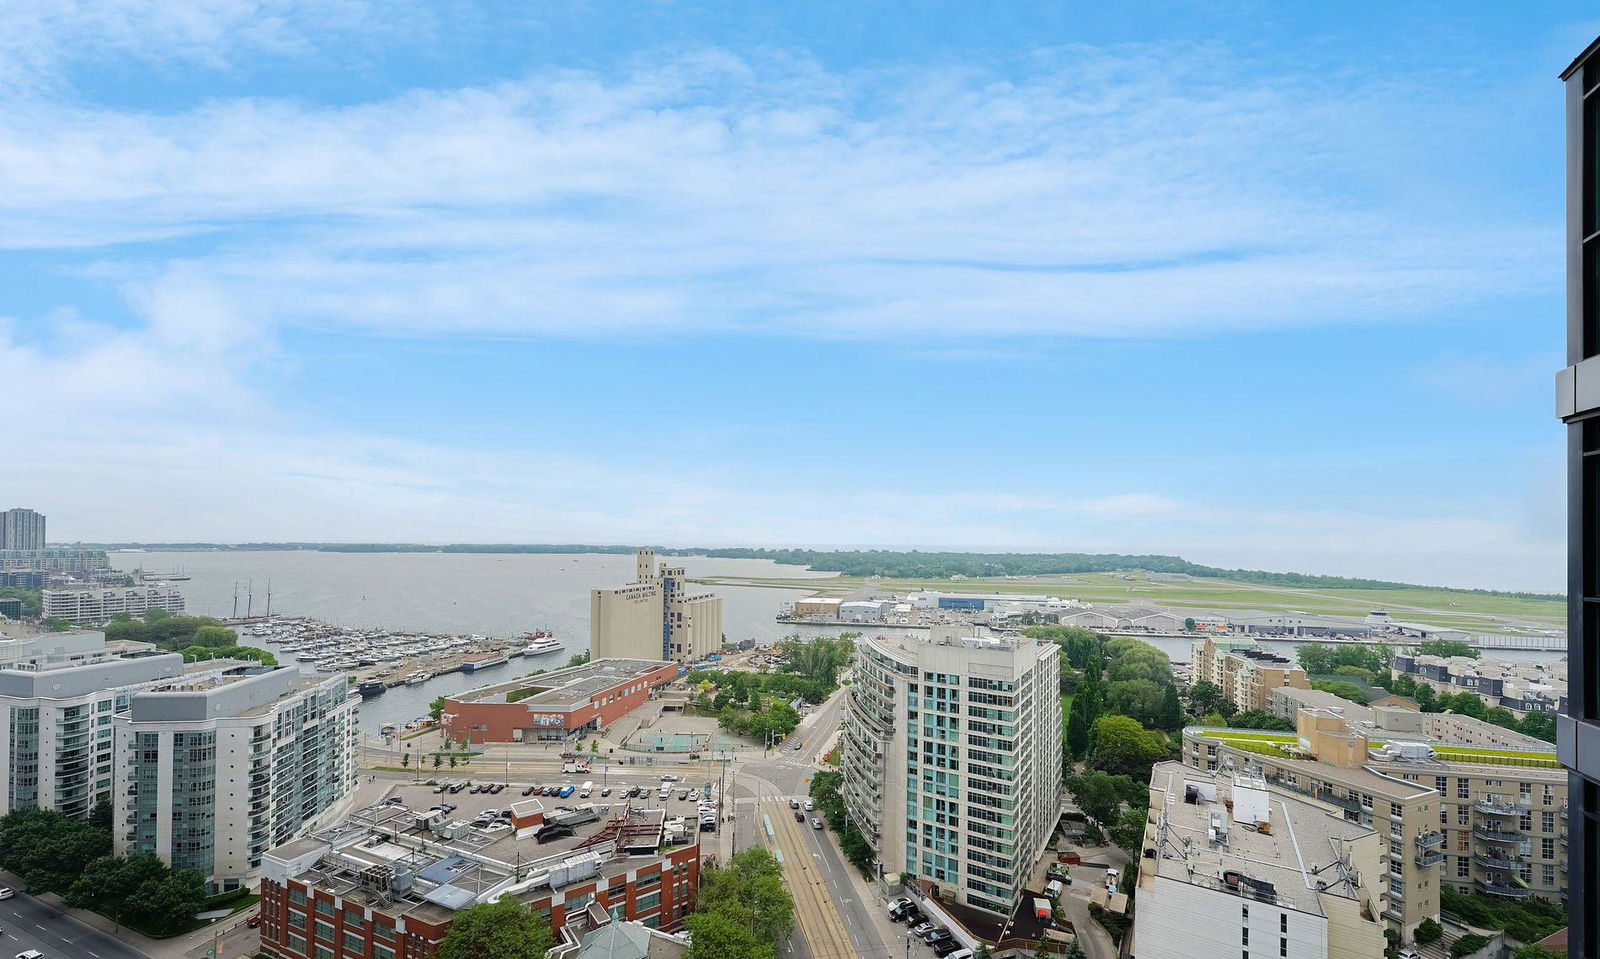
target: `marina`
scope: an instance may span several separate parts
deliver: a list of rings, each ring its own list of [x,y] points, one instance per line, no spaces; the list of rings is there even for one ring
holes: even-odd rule
[[[395,687],[421,685],[449,673],[473,673],[507,664],[513,658],[521,658],[547,670],[565,664],[563,659],[552,655],[566,650],[564,645],[546,631],[529,632],[516,639],[498,639],[475,634],[455,635],[379,629],[350,629],[303,617],[283,617],[241,626],[241,639],[273,651],[286,666],[291,660],[304,671],[348,673],[363,698],[374,698]]]

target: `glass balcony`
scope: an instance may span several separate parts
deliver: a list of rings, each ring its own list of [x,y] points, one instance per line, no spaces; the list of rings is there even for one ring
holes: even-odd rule
[[[1512,830],[1499,830],[1481,826],[1474,826],[1472,830],[1473,836],[1483,841],[1492,842],[1519,843],[1523,838],[1523,833]]]
[[[1514,855],[1497,856],[1479,853],[1474,855],[1473,861],[1483,868],[1516,872],[1520,870],[1524,861],[1522,857]]]
[[[1479,878],[1474,880],[1474,885],[1477,890],[1485,894],[1515,899],[1521,899],[1528,898],[1532,892],[1525,886],[1518,884],[1501,883]]]
[[[1443,861],[1445,857],[1443,853],[1435,849],[1425,849],[1418,851],[1414,861],[1420,867],[1427,867],[1437,865]]]
[[[1484,815],[1514,818],[1520,818],[1525,810],[1519,805],[1488,799],[1480,799],[1473,804],[1473,809],[1477,812]]]
[[[1442,845],[1445,839],[1443,833],[1438,831],[1430,831],[1419,834],[1415,840],[1418,847],[1425,849]]]

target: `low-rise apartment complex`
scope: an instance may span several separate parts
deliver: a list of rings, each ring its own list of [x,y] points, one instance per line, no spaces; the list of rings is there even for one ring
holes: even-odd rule
[[[360,809],[345,821],[269,851],[262,871],[261,946],[273,959],[316,959],[337,956],[367,959],[427,959],[434,954],[457,913],[476,904],[514,897],[547,916],[559,939],[571,941],[606,920],[633,920],[653,929],[676,930],[692,907],[700,869],[699,831],[679,820],[667,820],[664,809],[631,808],[627,803],[557,806],[535,798],[517,799],[486,822],[479,816],[494,797],[464,794],[450,798],[464,807],[447,813],[430,807],[437,799],[426,786],[400,786],[396,794],[403,802]]]
[[[1206,681],[1217,686],[1240,711],[1269,709],[1270,692],[1281,687],[1309,689],[1309,682],[1303,669],[1282,657],[1259,648],[1254,640],[1241,637],[1206,637],[1191,644],[1191,683]]]
[[[1373,959],[1385,950],[1382,893],[1389,842],[1373,825],[1357,822],[1250,773],[1207,771],[1171,761],[1155,765],[1150,782],[1150,817],[1140,857],[1134,939],[1140,959],[1189,959],[1199,956],[1277,957],[1281,959]]]
[[[63,574],[83,574],[109,568],[107,553],[103,550],[56,547],[52,548],[0,548],[0,570],[7,571],[56,573]]]
[[[1017,636],[992,636],[979,627],[935,627],[928,638],[880,636],[863,640],[858,646],[855,673],[843,724],[841,767],[846,810],[876,850],[885,872],[900,872],[931,885],[937,894],[978,909],[1010,915],[1032,864],[1041,853],[1059,816],[1061,715],[1058,693],[1060,647]]]
[[[1275,786],[1298,792],[1384,834],[1389,846],[1383,916],[1407,937],[1422,919],[1437,916],[1440,886],[1514,899],[1537,895],[1559,902],[1564,897],[1567,854],[1565,838],[1566,779],[1556,764],[1553,746],[1533,740],[1507,741],[1518,734],[1465,717],[1442,717],[1405,710],[1356,708],[1351,710],[1313,708],[1298,711],[1296,733],[1188,728],[1183,733],[1183,762],[1200,770],[1252,770]]]
[[[1503,707],[1519,715],[1532,711],[1560,713],[1567,709],[1567,672],[1565,662],[1492,661],[1466,657],[1443,657],[1402,653],[1395,656],[1391,668],[1392,677],[1408,676],[1417,683],[1429,686],[1438,694],[1453,695],[1468,691],[1477,695],[1490,707]]]
[[[287,842],[337,812],[356,785],[358,755],[357,702],[344,676],[309,676],[291,668],[267,669],[254,664],[233,664],[230,668],[202,670],[130,694],[128,708],[112,720],[116,752],[113,833],[117,854],[154,853],[174,867],[195,869],[205,875],[213,892],[238,888],[256,873],[268,848]]]
[[[636,552],[636,581],[628,586],[591,590],[590,653],[595,657],[686,662],[703,659],[722,647],[722,599],[710,593],[689,593],[684,567],[657,563],[652,549],[642,548]]]
[[[574,733],[601,729],[649,701],[656,688],[677,678],[681,667],[671,662],[621,659],[600,659],[578,666],[496,684],[445,698],[440,722],[447,738],[463,743],[562,741]]]
[[[77,588],[43,591],[42,612],[45,618],[59,618],[75,624],[102,625],[118,614],[127,614],[137,618],[153,608],[181,614],[185,608],[184,596],[172,586],[146,585],[142,586],[101,588]]]

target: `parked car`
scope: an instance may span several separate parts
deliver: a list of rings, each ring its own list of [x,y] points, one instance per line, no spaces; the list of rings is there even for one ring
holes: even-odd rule
[[[937,928],[930,934],[923,936],[924,941],[931,946],[936,946],[944,942],[953,941],[953,936],[948,930],[941,928]]]
[[[455,794],[461,792],[464,787],[464,784],[459,782],[451,785],[448,789],[448,793]]]
[[[560,788],[554,785],[544,787],[542,794],[544,796],[555,796]]]
[[[681,801],[687,801],[689,797],[689,790],[685,789],[680,791],[678,798]]]
[[[558,798],[566,798],[572,795],[575,790],[575,786],[569,783],[563,785],[557,794]]]
[[[920,937],[923,932],[933,929],[934,927],[932,923],[924,920],[913,924],[910,930],[911,934]]]
[[[914,908],[913,902],[907,897],[898,897],[889,904],[887,909],[888,915],[891,920],[897,921],[902,918],[908,909]]]
[[[912,904],[902,915],[900,920],[906,923],[908,927],[912,927],[924,921],[925,918],[918,907]]]
[[[612,793],[613,790],[612,787],[603,787],[600,794],[603,797],[609,797]]]
[[[539,787],[531,785],[524,788],[522,792],[522,796],[529,796],[536,792]]]
[[[385,805],[403,805],[405,801],[402,797],[396,796],[390,796],[385,801]]]
[[[970,949],[962,948],[946,955],[943,959],[974,959],[974,955]]]
[[[443,793],[448,788],[446,784],[440,783],[434,786],[432,790],[435,794]]]
[[[262,920],[260,913],[255,913],[247,921],[247,928],[258,928]]]
[[[959,950],[964,950],[964,948],[958,941],[953,938],[938,941],[933,947],[933,951],[937,957],[947,957]]]

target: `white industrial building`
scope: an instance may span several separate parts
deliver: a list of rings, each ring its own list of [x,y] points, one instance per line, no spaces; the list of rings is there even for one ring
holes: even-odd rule
[[[1349,821],[1322,806],[1270,788],[1260,776],[1228,771],[1208,772],[1165,761],[1152,769],[1150,815],[1140,859],[1134,937],[1140,959],[1191,959],[1202,956],[1274,959],[1372,959],[1383,954],[1385,945],[1380,883],[1387,843],[1372,827]]]
[[[885,872],[907,872],[937,885],[941,896],[983,910],[1009,916],[1033,865],[1046,846],[1059,815],[1061,718],[1057,645],[1018,636],[995,636],[976,626],[940,626],[927,637],[873,637],[860,641],[843,726],[841,765],[846,810],[874,848]]]

